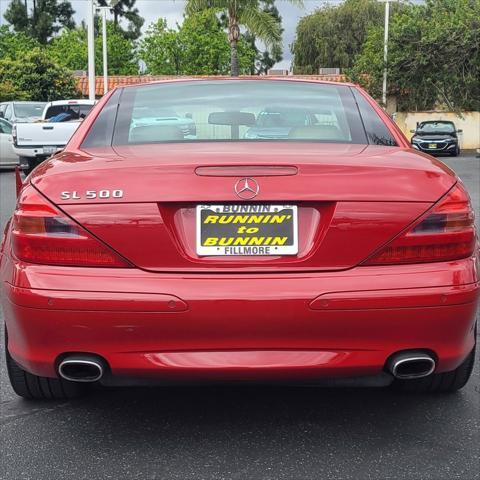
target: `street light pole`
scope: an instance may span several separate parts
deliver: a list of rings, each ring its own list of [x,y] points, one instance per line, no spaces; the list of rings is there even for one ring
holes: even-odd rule
[[[94,4],[94,0],[88,0],[87,7],[87,23],[88,65],[88,82],[89,100],[95,101],[95,57],[94,34],[94,13],[95,9]]]

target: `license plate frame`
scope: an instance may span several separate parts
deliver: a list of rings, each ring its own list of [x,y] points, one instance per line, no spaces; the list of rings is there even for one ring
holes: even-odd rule
[[[199,257],[210,256],[293,256],[298,254],[298,209],[297,205],[277,204],[201,204],[196,206],[196,253]],[[224,221],[234,218],[228,223],[220,223],[221,216],[227,216]],[[246,228],[257,229],[257,232],[247,232]],[[204,223],[209,215],[217,219],[210,218],[208,223]],[[216,237],[218,244],[205,245],[213,242]],[[246,216],[248,221],[237,221],[244,220]],[[242,226],[244,231],[239,233]],[[228,243],[232,237],[232,242]]]

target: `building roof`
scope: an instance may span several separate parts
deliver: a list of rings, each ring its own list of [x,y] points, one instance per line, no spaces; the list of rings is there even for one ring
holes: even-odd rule
[[[108,76],[108,89],[110,90],[118,86],[124,86],[173,79],[184,77],[172,76],[159,76],[144,75],[140,76]],[[286,79],[304,79],[319,80],[333,82],[346,82],[347,80],[346,75],[292,75],[279,77]],[[88,96],[88,76],[79,76],[74,78],[76,78],[77,88],[83,96]],[[95,80],[95,95],[100,98],[104,93],[104,89],[103,76],[97,76]],[[191,77],[192,78],[214,78],[211,76],[205,77],[201,76]],[[273,77],[269,77],[270,81]]]

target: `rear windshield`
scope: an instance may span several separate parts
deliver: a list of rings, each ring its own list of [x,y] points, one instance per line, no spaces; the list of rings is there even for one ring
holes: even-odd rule
[[[74,120],[79,120],[85,118],[86,116],[93,107],[92,105],[79,105],[72,104],[68,105],[58,105],[52,106],[48,108],[44,119],[53,122],[62,122]]]
[[[330,143],[365,144],[369,143],[358,107],[350,87],[342,85],[320,84],[302,82],[233,80],[225,81],[189,81],[147,85],[126,88],[119,94],[112,97],[96,120],[83,143],[83,147],[114,145],[150,144],[171,142],[226,141],[308,141]],[[373,113],[380,120],[375,111],[371,109]],[[112,128],[106,126],[115,123]]]

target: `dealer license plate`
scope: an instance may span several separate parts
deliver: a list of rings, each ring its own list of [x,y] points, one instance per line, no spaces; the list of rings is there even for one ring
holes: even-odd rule
[[[230,205],[197,205],[196,210],[196,251],[199,256],[222,256],[251,255],[256,256],[267,255],[296,255],[298,251],[298,219],[297,206],[291,205]]]

